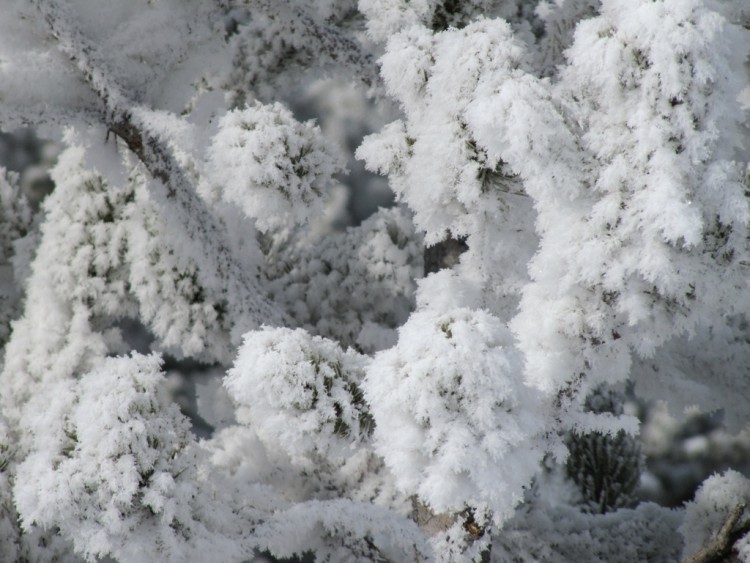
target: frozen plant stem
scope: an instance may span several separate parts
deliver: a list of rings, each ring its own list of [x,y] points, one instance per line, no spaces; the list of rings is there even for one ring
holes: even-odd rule
[[[750,518],[738,526],[737,525],[747,506],[746,504],[742,503],[736,505],[723,525],[717,534],[712,538],[710,542],[693,555],[686,559],[684,563],[717,563],[736,560],[731,555],[732,550],[736,541],[746,534],[750,529]]]

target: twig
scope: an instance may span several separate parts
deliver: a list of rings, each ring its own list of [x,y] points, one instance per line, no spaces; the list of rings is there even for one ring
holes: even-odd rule
[[[750,529],[750,520],[745,521],[739,526],[736,525],[747,507],[746,503],[739,503],[732,511],[716,535],[704,546],[697,552],[685,560],[684,563],[720,563],[726,561],[730,555],[735,543],[745,535]]]

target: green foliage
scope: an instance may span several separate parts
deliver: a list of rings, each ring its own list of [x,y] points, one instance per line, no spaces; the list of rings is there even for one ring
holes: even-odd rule
[[[636,438],[621,430],[613,435],[599,432],[583,433],[571,433],[567,441],[569,455],[566,466],[566,474],[576,485],[581,495],[581,507],[584,512],[604,514],[618,509],[633,507],[638,503],[635,493],[643,468],[642,456],[640,445]],[[587,401],[588,409],[596,413],[607,412],[618,415],[623,412],[620,395],[605,389],[599,389]]]
[[[573,434],[567,442],[570,453],[566,467],[567,474],[576,484],[583,498],[581,507],[587,512],[606,513],[620,508],[631,507],[636,504],[635,490],[639,480],[642,468],[640,447],[636,439],[620,430],[615,436],[595,432],[584,434]]]

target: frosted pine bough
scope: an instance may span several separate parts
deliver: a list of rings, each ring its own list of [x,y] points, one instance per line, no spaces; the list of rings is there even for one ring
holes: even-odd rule
[[[6,0],[0,20],[0,128],[30,125],[64,147],[51,173],[55,186],[38,211],[28,204],[12,172],[0,178],[0,340],[2,347],[0,461],[0,552],[12,560],[199,560],[244,561],[263,551],[281,558],[312,551],[320,560],[675,560],[705,551],[747,492],[747,480],[737,472],[711,477],[684,511],[671,511],[646,502],[632,508],[602,505],[602,515],[585,511],[564,471],[570,436],[597,432],[602,442],[639,431],[635,416],[587,408],[590,396],[633,383],[645,399],[668,399],[676,414],[686,405],[725,410],[725,421],[737,430],[746,423],[748,398],[748,195],[746,110],[742,106],[750,11],[740,0],[372,1],[122,2]],[[344,152],[318,124],[298,119],[289,107],[319,73],[360,87],[381,124],[355,151],[369,169],[386,176],[399,204],[341,232],[329,232],[347,166]],[[467,246],[457,265],[423,277],[423,247],[440,245],[450,238]],[[193,407],[175,405],[172,380],[183,381],[192,359],[205,389]],[[744,515],[728,548],[747,559]],[[331,104],[324,118],[346,124],[347,108]],[[198,439],[190,421],[209,420],[212,430]]]

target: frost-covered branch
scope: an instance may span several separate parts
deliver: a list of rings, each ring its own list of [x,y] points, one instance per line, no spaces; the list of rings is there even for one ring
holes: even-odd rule
[[[367,87],[372,87],[380,83],[379,73],[372,54],[365,52],[359,43],[347,35],[339,28],[329,23],[320,21],[312,15],[305,6],[292,0],[246,0],[249,5],[270,14],[278,14],[280,10],[288,11],[294,23],[294,30],[305,40],[310,42],[311,55],[319,56],[323,53],[338,65],[351,72]]]
[[[199,273],[206,277],[207,285],[219,288],[223,291],[240,324],[234,332],[236,338],[245,331],[261,324],[282,324],[286,316],[264,297],[258,281],[244,271],[228,244],[224,226],[216,219],[198,194],[194,181],[174,155],[167,140],[149,126],[147,120],[153,113],[127,96],[97,60],[95,48],[72,24],[65,8],[52,0],[38,0],[36,3],[58,43],[59,49],[75,63],[83,78],[97,94],[102,103],[101,116],[108,129],[124,140],[128,147],[143,163],[157,182],[151,183],[157,200],[165,208],[170,224],[183,229],[190,242],[188,247],[196,263],[208,263]]]
[[[662,475],[643,461],[636,435],[643,403],[614,401],[623,387],[649,399],[668,393],[671,404],[724,408],[726,424],[746,425],[750,347],[748,281],[750,210],[746,159],[749,33],[741,27],[750,16],[744,0],[158,0],[3,0],[11,17],[0,17],[0,125],[7,129],[29,122],[65,144],[49,174],[54,187],[37,212],[23,197],[23,184],[0,168],[0,372],[0,556],[33,562],[74,559],[244,561],[258,553],[350,561],[606,561],[750,559],[750,481],[735,472],[709,478],[683,510],[638,503],[640,490]],[[345,200],[385,185],[346,156],[387,178],[399,206],[351,215]],[[688,446],[711,451],[714,438]]]
[[[740,503],[735,506],[718,532],[708,543],[697,552],[686,559],[683,563],[719,563],[727,560],[734,547],[735,542],[750,531],[750,519],[745,521],[738,525],[747,507],[746,503]]]
[[[237,0],[225,7],[232,19],[227,43],[234,63],[229,75],[227,84],[235,105],[240,105],[253,99],[274,100],[278,88],[298,83],[300,76],[308,76],[314,79],[333,75],[355,85],[362,86],[371,94],[380,93],[381,82],[373,55],[360,39],[364,34],[361,18],[350,3],[345,2],[333,4],[309,2],[305,0]]]

